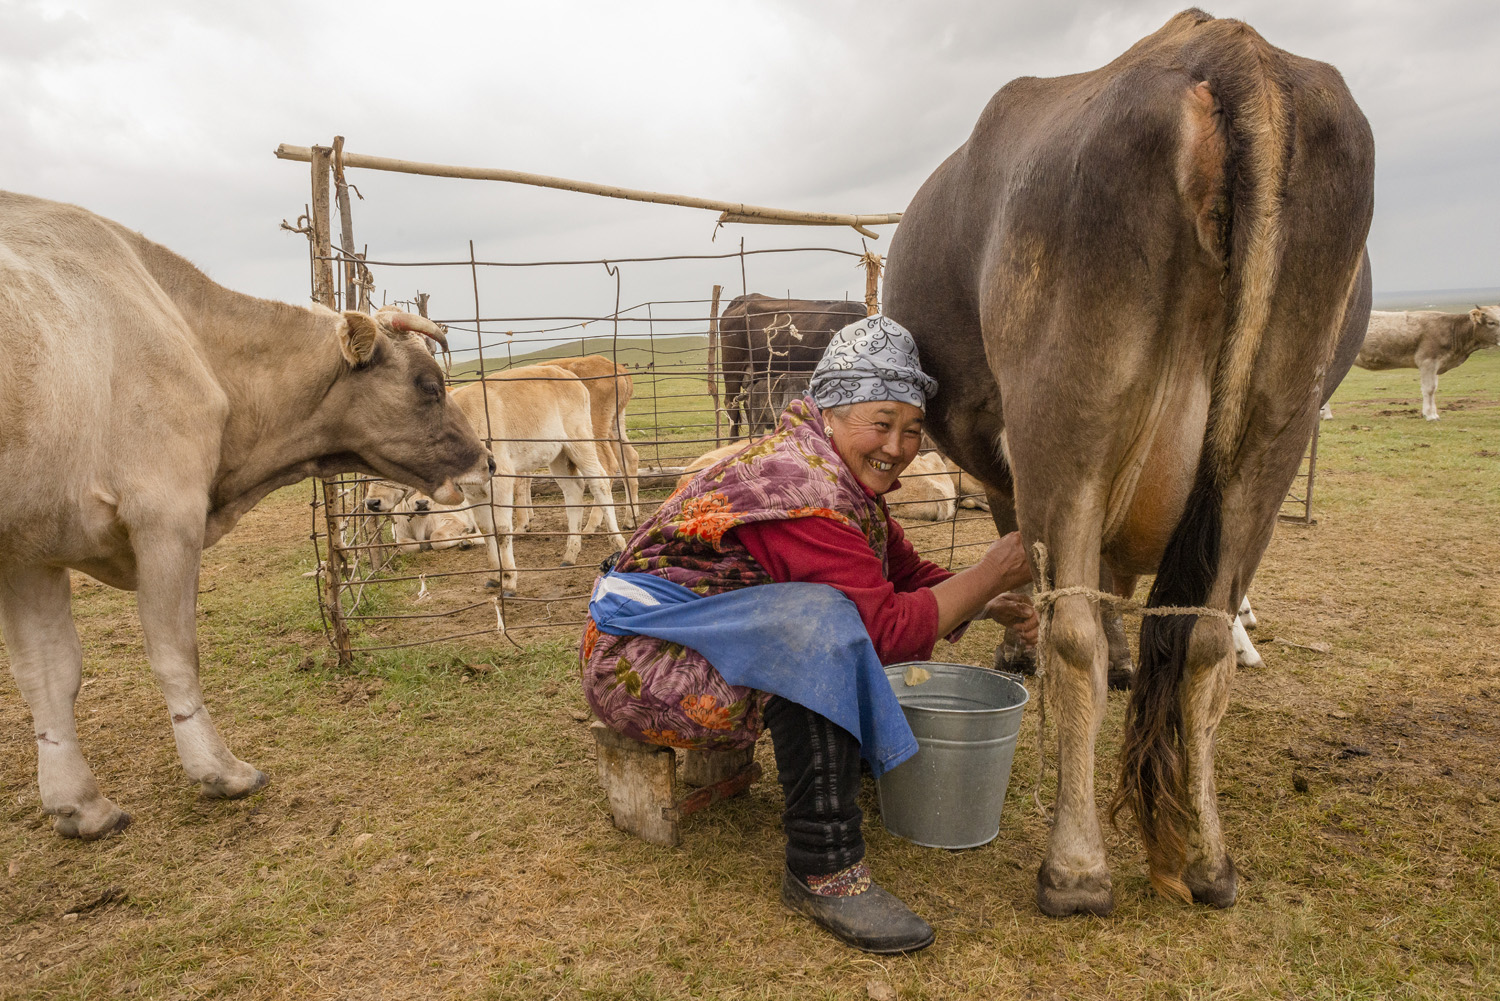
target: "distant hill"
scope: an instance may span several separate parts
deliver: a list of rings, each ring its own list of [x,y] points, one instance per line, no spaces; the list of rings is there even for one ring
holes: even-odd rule
[[[513,355],[508,358],[503,346],[492,344],[486,346],[484,364],[485,371],[500,371],[510,367],[542,363],[549,360],[595,354],[612,359],[633,369],[643,369],[654,362],[657,369],[685,368],[701,372],[706,366],[707,337],[700,334],[651,338],[639,337],[591,337]],[[452,375],[460,376],[477,372],[479,368],[478,358],[453,365]]]
[[[1373,308],[1379,310],[1434,310],[1446,312],[1465,312],[1477,305],[1488,305],[1500,302],[1500,287],[1418,290],[1379,292],[1373,296]]]

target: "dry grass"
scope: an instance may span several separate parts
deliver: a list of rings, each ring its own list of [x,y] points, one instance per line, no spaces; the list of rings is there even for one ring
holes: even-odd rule
[[[1488,353],[1443,379],[1444,420],[1427,425],[1415,411],[1416,373],[1354,373],[1335,401],[1339,419],[1323,426],[1316,526],[1279,529],[1254,587],[1266,668],[1241,674],[1221,735],[1219,775],[1224,824],[1245,881],[1239,905],[1224,913],[1169,903],[1151,894],[1134,834],[1108,834],[1118,908],[1112,918],[1044,919],[1031,901],[1047,825],[1031,805],[1035,715],[1025,724],[1000,838],[984,848],[954,853],[914,847],[868,825],[875,874],[939,927],[938,945],[913,959],[872,959],[845,949],[780,907],[776,894],[781,850],[775,782],[690,819],[681,849],[656,848],[613,831],[597,787],[571,649],[560,639],[521,653],[497,643],[373,658],[354,676],[329,671],[309,587],[306,488],[278,493],[206,557],[201,619],[204,688],[232,747],[274,776],[268,789],[241,803],[204,802],[186,783],[143,656],[131,596],[80,583],[75,602],[88,656],[79,730],[104,789],[137,818],[125,836],[89,845],[55,839],[39,814],[28,715],[10,683],[0,693],[0,997],[155,997],[864,998],[871,980],[890,984],[901,998],[1427,998],[1500,995],[1500,784],[1492,764],[1500,732],[1500,580],[1500,353]],[[1112,694],[1100,750],[1101,796],[1111,788],[1123,697]],[[986,663],[994,632],[975,628],[954,658]],[[1270,642],[1328,642],[1328,655]]]

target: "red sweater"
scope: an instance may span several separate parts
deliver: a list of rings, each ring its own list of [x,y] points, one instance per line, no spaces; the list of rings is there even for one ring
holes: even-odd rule
[[[888,579],[882,571],[882,563],[861,531],[820,516],[756,522],[732,530],[755,559],[776,582],[812,582],[830,584],[854,601],[882,664],[929,659],[937,638],[938,606],[930,586],[952,576],[952,572],[920,558],[897,522],[888,518]]]

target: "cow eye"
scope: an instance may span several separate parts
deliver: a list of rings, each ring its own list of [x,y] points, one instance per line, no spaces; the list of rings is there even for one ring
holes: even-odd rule
[[[439,381],[429,378],[418,379],[416,384],[419,392],[429,400],[438,400],[442,398],[443,394],[443,389]]]

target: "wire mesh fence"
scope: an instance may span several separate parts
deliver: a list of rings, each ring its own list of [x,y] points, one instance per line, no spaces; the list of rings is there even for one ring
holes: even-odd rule
[[[472,315],[433,317],[448,328],[451,349],[442,359],[453,396],[497,460],[489,488],[465,488],[464,504],[449,506],[388,481],[346,475],[315,484],[312,539],[322,572],[314,575],[331,640],[343,656],[497,634],[517,643],[579,629],[598,565],[692,473],[771,430],[785,406],[804,392],[814,364],[834,331],[873,310],[878,257],[835,248],[805,247],[603,261],[502,262],[478,260],[471,247],[468,259],[424,262],[359,260],[360,266],[469,270],[474,297]],[[924,557],[954,569],[974,563],[995,535],[981,486],[926,447],[888,499],[892,512]],[[867,269],[867,299],[803,300],[749,293],[746,261],[762,255],[846,255]],[[479,275],[490,268],[578,269],[569,287],[601,283],[614,308],[590,314],[569,306],[514,315],[486,306]],[[716,263],[724,271],[700,298],[656,298],[622,305],[625,271],[631,271],[631,288],[670,285],[652,280],[687,261]],[[741,294],[726,300],[724,287],[736,278]]]

